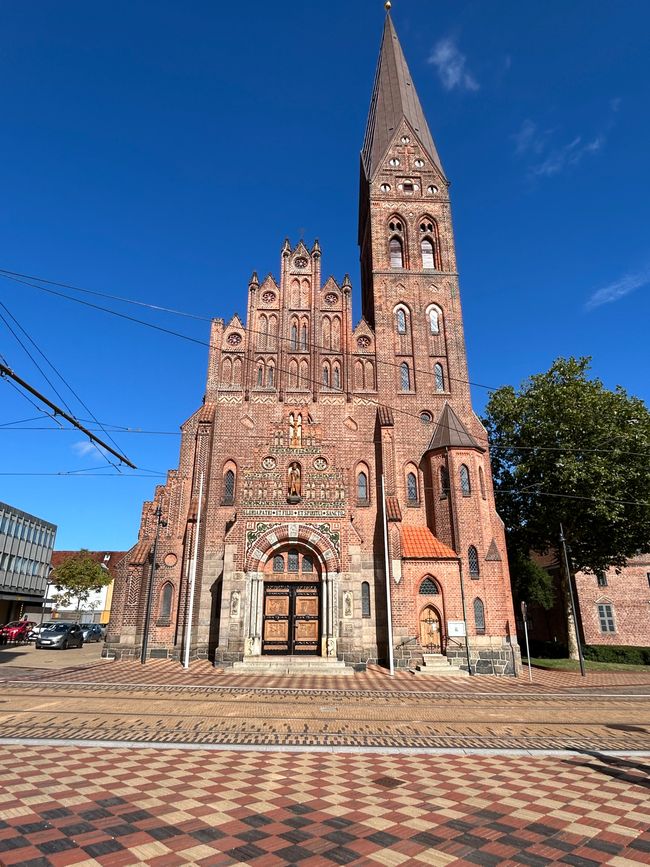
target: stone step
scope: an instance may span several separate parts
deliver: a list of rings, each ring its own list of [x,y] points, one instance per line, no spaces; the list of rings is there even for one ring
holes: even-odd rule
[[[469,676],[468,672],[466,672],[452,665],[446,657],[441,654],[423,654],[423,663],[415,666],[414,674],[426,675],[430,676],[461,677]]]
[[[345,665],[344,661],[314,656],[280,656],[276,657],[268,656],[248,657],[233,664],[233,671],[240,674],[297,675],[328,675],[347,676],[353,674],[353,669]]]

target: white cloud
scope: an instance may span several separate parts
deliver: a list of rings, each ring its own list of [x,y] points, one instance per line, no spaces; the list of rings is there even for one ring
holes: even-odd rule
[[[99,446],[88,440],[82,440],[72,444],[72,448],[78,457],[85,457],[92,455],[103,454],[104,450]]]
[[[585,306],[587,310],[591,310],[608,303],[612,303],[620,299],[642,287],[650,284],[650,267],[639,272],[628,274],[600,289],[594,292],[588,300]]]
[[[540,130],[537,124],[528,118],[522,124],[520,128],[512,137],[515,144],[515,153],[519,156],[529,153],[540,155],[545,148],[548,139],[552,130]]]
[[[476,92],[479,88],[479,84],[467,68],[465,55],[460,52],[454,40],[450,37],[445,37],[437,42],[427,62],[435,66],[442,85],[447,91],[456,89]]]
[[[571,141],[561,147],[551,150],[540,163],[532,167],[531,171],[534,176],[550,177],[559,173],[568,167],[578,165],[586,154],[595,154],[602,148],[605,142],[605,135],[599,134],[589,142],[583,142],[582,136],[577,136]]]

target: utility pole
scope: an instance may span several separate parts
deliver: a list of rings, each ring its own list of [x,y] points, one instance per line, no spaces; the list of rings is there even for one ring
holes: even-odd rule
[[[579,630],[577,614],[573,590],[571,573],[566,543],[564,535],[562,523],[560,523],[560,534],[559,539],[563,553],[564,566],[566,574],[569,591],[569,596],[577,645],[581,676],[585,677],[586,673]]]
[[[149,637],[151,609],[152,608],[153,592],[155,573],[157,566],[156,562],[157,558],[157,551],[160,528],[167,526],[167,522],[162,520],[162,509],[159,503],[155,511],[155,516],[157,520],[156,530],[153,549],[152,561],[149,580],[143,632],[143,639],[141,653],[141,664],[145,664],[147,656],[148,641]]]

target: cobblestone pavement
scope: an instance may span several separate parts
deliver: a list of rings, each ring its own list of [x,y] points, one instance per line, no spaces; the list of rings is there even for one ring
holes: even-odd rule
[[[0,747],[4,783],[0,791],[0,864],[27,867],[69,867],[73,865],[216,865],[249,864],[261,867],[295,864],[316,867],[338,864],[379,865],[573,865],[587,867],[650,864],[650,764],[637,757],[582,755],[515,757],[479,755],[455,756],[207,751],[198,749],[106,749],[57,746]]]

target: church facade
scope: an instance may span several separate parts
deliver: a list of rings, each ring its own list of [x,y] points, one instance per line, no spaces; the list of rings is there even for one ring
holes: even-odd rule
[[[147,620],[149,655],[179,658],[187,640],[192,657],[209,657],[219,666],[269,655],[324,657],[362,669],[370,662],[386,662],[391,645],[397,666],[409,666],[425,653],[445,654],[454,665],[488,673],[515,674],[519,663],[503,526],[496,512],[486,434],[471,404],[447,180],[389,14],[386,19],[361,160],[360,231],[362,318],[353,322],[350,278],[323,280],[321,246],[285,241],[280,253],[279,277],[250,278],[246,321],[212,321],[206,390],[202,406],[183,424],[179,465],[144,506],[138,541],[120,564],[106,649],[119,657],[140,656]]]

